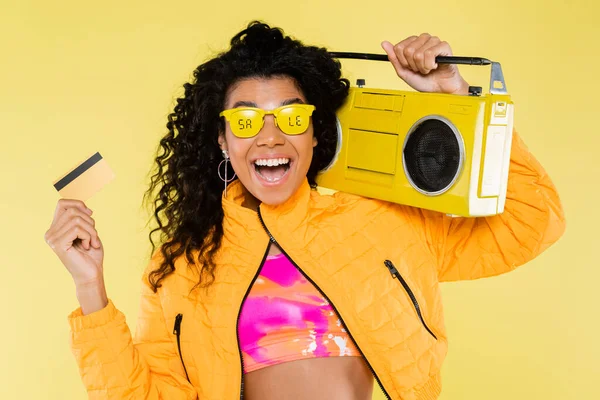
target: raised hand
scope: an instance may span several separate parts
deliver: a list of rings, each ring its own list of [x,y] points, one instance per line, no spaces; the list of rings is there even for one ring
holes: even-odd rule
[[[73,278],[76,286],[83,286],[101,281],[103,277],[103,265],[104,251],[102,243],[95,228],[95,221],[91,216],[92,212],[84,203],[78,200],[60,199],[57,204],[51,225],[44,237],[47,243],[59,258]]]
[[[388,41],[381,42],[382,47],[386,52],[390,61],[394,67],[398,76],[414,89],[421,92],[435,92],[453,94],[468,94],[468,84],[460,75],[457,65],[451,64],[437,64],[434,59],[438,56],[452,56],[452,51],[448,43],[426,33],[416,36],[411,36],[394,45]]]

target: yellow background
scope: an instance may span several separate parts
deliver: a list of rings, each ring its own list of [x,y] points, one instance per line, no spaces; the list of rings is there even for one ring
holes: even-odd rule
[[[106,249],[105,266],[108,294],[133,324],[137,317],[139,278],[148,256],[146,210],[140,206],[157,141],[166,131],[164,125],[180,89],[197,65],[228,45],[228,40],[252,19],[262,19],[305,41],[340,51],[384,52],[378,45],[383,40],[397,42],[410,35],[428,31],[450,42],[456,55],[482,56],[502,62],[508,88],[516,105],[515,126],[559,188],[568,216],[567,232],[560,242],[527,266],[499,278],[443,285],[450,350],[443,372],[443,399],[600,399],[597,381],[600,376],[598,333],[600,263],[597,258],[600,242],[597,235],[600,164],[598,53],[600,5],[594,0],[557,1],[506,0],[499,2],[477,0],[379,1],[352,2],[344,1],[169,1],[2,1],[0,12],[0,105],[2,190],[0,208],[3,219],[0,260],[2,275],[0,301],[2,305],[0,389],[1,399],[86,399],[68,343],[67,314],[77,306],[72,279],[42,238],[49,226],[58,197],[51,184],[69,168],[89,154],[99,150],[116,172],[116,179],[89,202]],[[346,61],[343,68],[352,81],[361,76],[372,87],[405,88],[388,63]],[[460,67],[468,82],[487,88],[489,71],[486,67]]]

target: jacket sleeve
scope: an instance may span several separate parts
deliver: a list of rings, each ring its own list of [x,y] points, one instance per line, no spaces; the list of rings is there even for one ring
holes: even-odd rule
[[[159,296],[152,291],[147,280],[147,270],[142,280],[142,291],[139,314],[135,338],[131,334],[123,313],[118,310],[110,299],[105,309],[83,316],[81,307],[69,315],[68,319],[71,330],[70,342],[72,351],[76,359],[82,380],[87,391],[89,400],[115,400],[119,399],[144,400],[190,400],[197,399],[197,392],[183,374],[170,369],[169,365],[181,365],[172,361],[179,360],[176,345],[164,319]]]
[[[487,217],[465,218],[453,218],[444,214],[420,209],[413,210],[416,219],[415,223],[422,231],[424,237],[437,262],[439,281],[470,280],[502,274],[528,262],[540,254],[561,237],[565,229],[565,221],[564,212],[556,189],[541,165],[528,150],[517,132],[513,131],[513,136],[505,206],[503,214]]]

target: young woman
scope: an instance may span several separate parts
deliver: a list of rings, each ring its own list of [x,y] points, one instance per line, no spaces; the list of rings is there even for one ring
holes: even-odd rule
[[[103,279],[103,248],[89,210],[81,201],[59,200],[53,223],[44,237],[73,276],[80,307],[69,316],[72,348],[90,399],[312,399],[371,399],[374,383],[391,399],[436,399],[440,392],[440,371],[447,347],[439,285],[441,281],[482,278],[506,272],[533,259],[561,236],[564,229],[563,210],[552,182],[515,132],[505,213],[494,217],[453,219],[442,214],[342,193],[321,196],[315,189],[317,173],[331,162],[336,146],[336,112],[348,95],[349,82],[341,77],[340,64],[321,48],[307,46],[264,24],[255,21],[232,39],[230,49],[198,67],[171,115],[156,158],[157,170],[146,196],[153,198],[162,241],[143,277],[141,306],[136,332],[133,338],[122,314],[107,297]],[[416,90],[467,95],[468,86],[454,65],[435,65],[436,55],[451,55],[449,44],[427,34],[410,37],[396,44],[381,43],[399,76]]]

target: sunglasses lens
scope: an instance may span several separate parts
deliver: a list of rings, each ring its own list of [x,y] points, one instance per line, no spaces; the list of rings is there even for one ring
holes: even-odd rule
[[[230,120],[230,124],[233,134],[238,137],[244,138],[248,138],[256,135],[262,127],[263,120],[257,111],[248,109],[244,109],[232,113]]]
[[[281,109],[277,116],[277,122],[280,129],[285,133],[291,135],[295,135],[304,133],[307,130],[310,123],[310,112],[302,108],[292,105]]]

